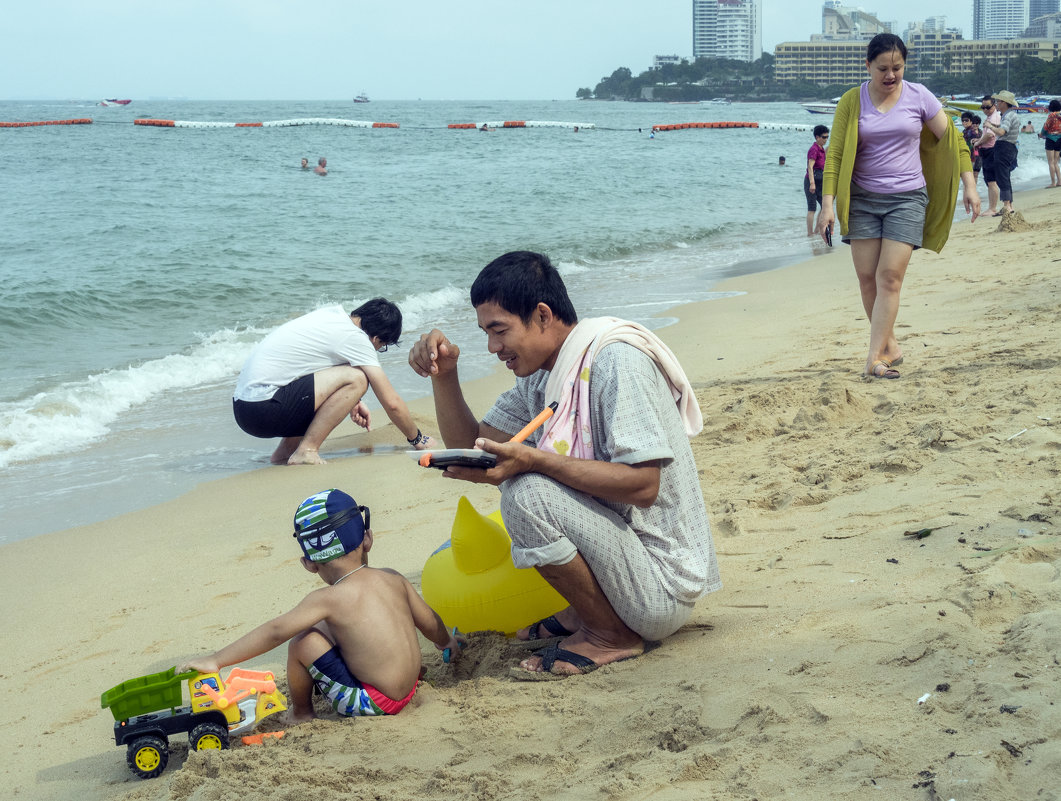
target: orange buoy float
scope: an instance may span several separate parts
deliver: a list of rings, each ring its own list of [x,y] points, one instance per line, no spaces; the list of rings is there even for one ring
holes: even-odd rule
[[[79,118],[77,119],[51,120],[39,121],[11,122],[0,122],[0,127],[8,127],[13,128],[46,126],[55,125],[92,124],[92,119],[86,118]]]

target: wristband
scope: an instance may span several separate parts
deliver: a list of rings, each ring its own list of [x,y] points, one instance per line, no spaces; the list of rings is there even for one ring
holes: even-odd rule
[[[417,433],[415,437],[407,440],[408,444],[415,446],[421,444],[426,443],[429,438],[428,436],[423,434],[418,427]]]

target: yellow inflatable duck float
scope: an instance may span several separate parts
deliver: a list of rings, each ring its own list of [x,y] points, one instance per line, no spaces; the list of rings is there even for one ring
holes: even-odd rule
[[[484,517],[463,495],[459,500],[450,539],[428,558],[422,571],[421,586],[424,599],[451,626],[455,626],[464,632],[490,630],[512,635],[520,628],[564,609],[569,604],[533,569],[516,569],[511,560],[511,540],[504,527],[500,510]]]

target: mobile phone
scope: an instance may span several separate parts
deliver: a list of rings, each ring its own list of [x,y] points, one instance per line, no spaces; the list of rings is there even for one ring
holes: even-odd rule
[[[831,231],[833,227],[831,225],[826,228],[825,233],[825,238],[827,245],[832,246],[832,235]]]

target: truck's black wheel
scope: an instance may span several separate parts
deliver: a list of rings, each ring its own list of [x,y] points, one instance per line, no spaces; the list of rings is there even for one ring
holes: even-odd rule
[[[130,743],[127,752],[127,764],[133,773],[143,779],[154,778],[163,772],[168,762],[169,753],[167,741],[156,736],[142,736]]]
[[[227,749],[229,745],[229,734],[227,728],[217,723],[208,722],[197,725],[191,731],[189,735],[189,742],[192,750],[201,750],[212,749],[216,750]]]

